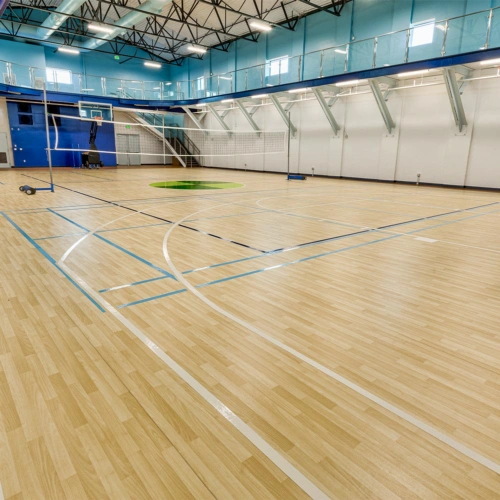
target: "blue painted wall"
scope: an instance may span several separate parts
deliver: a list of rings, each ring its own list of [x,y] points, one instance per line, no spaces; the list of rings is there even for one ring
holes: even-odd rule
[[[103,77],[130,80],[165,81],[169,80],[170,74],[170,65],[164,64],[161,69],[149,68],[144,66],[144,61],[135,59],[124,62],[127,58],[126,54],[121,56],[119,61],[115,60],[113,55],[94,52],[83,52],[79,55],[67,54],[56,52],[54,48],[37,45],[20,41],[0,40],[0,60],[16,61],[18,65],[13,64],[13,70],[20,85],[29,85],[29,67],[39,68],[36,76],[44,76],[45,68],[66,69],[76,74],[86,73],[98,77]],[[146,54],[138,52],[138,56],[147,58]],[[4,70],[4,66],[0,61],[0,69]]]
[[[360,41],[354,48],[358,53],[358,65],[366,64],[363,69],[371,66],[371,60],[363,61],[359,54],[365,52],[370,58],[373,42],[360,42],[362,40],[386,33],[408,29],[411,24],[433,19],[437,21],[482,10],[500,6],[500,0],[354,0],[347,4],[340,18],[321,12],[308,16],[300,20],[293,32],[276,27],[269,34],[261,34],[257,43],[241,39],[233,43],[227,53],[211,49],[201,60],[186,59],[181,67],[171,67],[170,76],[172,80],[191,80],[202,76],[206,77],[262,64],[267,60],[287,56],[294,56],[348,43]],[[466,50],[478,50],[485,30],[486,15],[482,14],[456,23],[453,27],[456,31],[455,42],[451,41],[449,55]],[[380,42],[381,52],[386,52],[386,64],[400,63],[400,58],[406,42],[406,34],[383,38]],[[432,52],[431,47],[426,47],[413,51],[410,61],[425,57],[425,51]],[[317,68],[319,56],[309,55],[304,74],[307,78],[307,66]],[[496,15],[497,23],[493,25],[493,35],[500,38],[500,15]],[[466,33],[470,47],[465,47],[457,33]],[[435,41],[436,46],[442,43],[438,34]],[[353,71],[361,68],[351,67]],[[243,78],[238,74],[237,79]]]
[[[46,151],[45,118],[43,105],[31,104],[33,125],[21,125],[19,117],[18,104],[14,102],[8,102],[8,111],[14,157],[14,166],[19,167],[27,167],[48,166]],[[79,149],[84,149],[88,147],[89,141],[90,123],[77,120],[61,118],[61,124],[58,128],[60,148]],[[104,123],[98,130],[96,145],[100,150],[115,151],[115,138],[113,125]],[[62,151],[52,151],[52,158],[53,166],[63,166],[72,167],[81,165],[81,153]],[[116,154],[102,154],[101,159],[105,165],[112,166],[116,165]],[[60,106],[60,114],[78,116],[78,109],[73,107],[64,107]],[[51,147],[55,146],[55,134],[54,127],[50,127]]]

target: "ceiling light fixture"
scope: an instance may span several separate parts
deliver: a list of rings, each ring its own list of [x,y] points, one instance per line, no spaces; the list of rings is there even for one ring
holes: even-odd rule
[[[192,45],[187,47],[187,50],[193,52],[201,54],[205,54],[207,51],[207,49],[202,47]]]
[[[220,101],[223,103],[235,102],[234,101],[234,99],[226,99],[224,100]]]
[[[415,76],[423,75],[429,73],[429,70],[427,69],[425,70],[423,70],[408,72],[401,73],[396,76],[400,77],[404,77]]]
[[[492,59],[490,60],[481,61],[480,63],[482,65],[499,65],[500,63],[500,59]]]
[[[113,32],[113,28],[107,27],[92,23],[88,25],[88,29],[92,31],[98,32],[107,33],[109,34]]]
[[[354,86],[360,83],[360,80],[350,80],[348,81],[347,81],[336,83],[336,86],[339,87],[350,86]]]
[[[347,50],[335,49],[334,52],[341,54],[347,54]]]
[[[260,99],[268,97],[268,94],[257,94],[259,95],[254,95],[250,97],[253,99]]]
[[[269,24],[257,21],[251,21],[249,24],[251,27],[260,31],[270,31],[272,30],[272,26],[269,25]]]
[[[144,64],[145,66],[158,69],[162,67],[160,63],[152,62],[147,61],[149,62],[144,62]]]
[[[57,52],[61,52],[71,54],[80,54],[80,51],[76,49],[64,47],[59,47]]]
[[[310,91],[310,88],[300,88],[298,89],[293,89],[288,91],[288,93],[300,93]]]

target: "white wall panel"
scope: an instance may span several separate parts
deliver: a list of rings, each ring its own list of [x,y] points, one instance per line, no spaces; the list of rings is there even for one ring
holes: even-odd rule
[[[371,93],[340,98],[331,109],[342,130],[336,138],[317,100],[298,101],[292,108],[291,117],[298,130],[296,137],[291,139],[291,171],[310,175],[313,167],[316,175],[322,175],[411,182],[417,182],[417,173],[421,174],[419,182],[460,186],[465,185],[500,189],[500,78],[470,82],[462,96],[468,125],[461,134],[456,127],[445,86],[439,85],[397,91],[392,93],[387,104],[397,127],[392,134],[388,134],[379,110]],[[286,153],[278,155],[256,155],[213,159],[213,165],[230,168],[243,168],[260,171],[287,172]],[[273,105],[259,107],[253,117],[260,128],[268,131],[285,130],[285,124]],[[239,130],[251,130],[250,126],[238,109],[229,112],[225,120],[230,127]],[[204,127],[220,129],[220,125],[208,115]]]

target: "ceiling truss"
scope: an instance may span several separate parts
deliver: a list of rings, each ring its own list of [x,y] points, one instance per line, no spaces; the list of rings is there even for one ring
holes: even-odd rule
[[[262,33],[251,26],[253,21],[262,21],[276,28],[293,31],[301,17],[321,10],[339,16],[346,3],[353,0],[231,0],[173,0],[159,13],[153,13],[135,25],[124,29],[124,33],[95,51],[118,54],[127,53],[128,58],[145,58],[179,65],[187,57],[202,58],[202,55],[190,52],[186,49],[192,44],[202,47],[227,52],[234,41],[242,38],[256,43]],[[148,12],[141,7],[141,0],[88,0],[73,13],[64,13],[67,18],[60,26],[54,28],[50,43],[80,48],[89,39],[100,39],[99,34],[88,30],[88,23],[98,23],[103,26],[115,28],[120,25],[120,19],[130,12]],[[40,27],[46,17],[54,13],[60,0],[12,0],[0,20],[4,35],[37,41],[36,37],[23,34],[22,26]],[[130,46],[137,51],[138,56],[131,52]],[[141,57],[139,50],[144,52]]]

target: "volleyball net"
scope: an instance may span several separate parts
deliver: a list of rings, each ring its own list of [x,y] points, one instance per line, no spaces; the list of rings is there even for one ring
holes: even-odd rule
[[[167,164],[171,158],[176,158],[182,166],[202,166],[207,163],[213,164],[216,157],[226,157],[287,154],[287,131],[277,131],[231,130],[188,128],[169,122],[175,118],[173,114],[162,114],[151,112],[137,112],[123,111],[116,108],[109,113],[91,109],[87,111],[80,109],[78,115],[49,113],[49,123],[53,130],[50,147],[52,151],[75,155],[95,154],[104,155],[108,162],[112,162],[113,154],[116,158],[116,164],[134,165],[160,163]],[[91,138],[85,142],[85,134]]]

